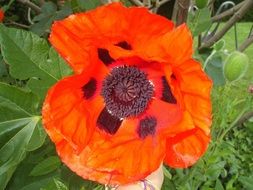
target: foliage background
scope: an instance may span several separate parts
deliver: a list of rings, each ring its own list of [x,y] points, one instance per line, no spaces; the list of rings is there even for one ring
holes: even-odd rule
[[[50,31],[50,27],[54,20],[61,19],[72,13],[89,10],[101,4],[98,0],[73,0],[64,2],[56,1],[43,1],[35,0],[31,2],[40,7],[40,13],[35,11],[21,1],[9,1],[0,1],[0,4],[5,11],[5,18],[4,23],[0,25],[0,43],[1,47],[0,64],[0,189],[13,190],[92,190],[105,189],[101,185],[81,179],[62,164],[57,156],[53,145],[45,134],[41,124],[40,110],[47,89],[63,77],[71,74],[71,70],[58,54],[52,49],[47,41],[47,37]],[[253,95],[248,89],[253,83],[253,46],[249,46],[244,52],[250,57],[249,68],[244,77],[239,80],[231,82],[226,81],[222,70],[227,56],[236,49],[235,45],[234,28],[230,29],[223,38],[224,41],[220,41],[202,51],[198,50],[198,40],[201,33],[203,37],[210,28],[214,28],[211,19],[211,14],[208,8],[204,8],[197,11],[189,13],[187,22],[195,37],[195,58],[207,64],[206,71],[215,82],[212,93],[213,105],[212,141],[206,154],[196,165],[187,169],[172,169],[164,166],[165,177],[163,190],[239,190],[243,189],[248,190],[253,190],[253,123],[252,115],[253,101]],[[239,44],[244,42],[248,37],[252,24],[252,11],[248,11],[248,13],[244,18],[246,22],[237,23],[237,36]],[[222,1],[216,0],[214,12]],[[124,0],[124,4],[131,5],[130,1]],[[219,26],[223,26],[227,23],[223,21]]]

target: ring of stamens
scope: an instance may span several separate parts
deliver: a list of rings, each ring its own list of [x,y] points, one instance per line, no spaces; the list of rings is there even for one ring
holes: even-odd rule
[[[123,118],[131,116],[135,116],[143,112],[147,107],[149,102],[153,95],[154,89],[152,83],[147,79],[147,75],[139,69],[135,67],[121,66],[122,67],[117,67],[113,69],[109,75],[107,76],[103,82],[101,95],[104,97],[105,104],[107,109],[109,113],[119,118]]]

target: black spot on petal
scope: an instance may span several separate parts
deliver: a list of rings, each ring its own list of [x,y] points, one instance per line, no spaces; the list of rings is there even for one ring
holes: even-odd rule
[[[97,49],[99,59],[106,65],[108,65],[114,62],[115,61],[110,55],[108,50],[107,49],[99,48],[98,47],[98,51]]]
[[[171,76],[172,79],[176,80],[176,77],[173,73]]]
[[[117,46],[118,46],[122,48],[122,49],[131,50],[132,49],[131,45],[127,42],[126,41],[122,41],[114,45]]]
[[[121,119],[117,117],[110,114],[106,108],[104,108],[100,114],[97,120],[97,124],[100,129],[103,130],[108,133],[112,135],[116,133],[120,126],[122,122],[122,120],[119,120]]]
[[[149,135],[154,135],[156,131],[157,121],[158,120],[154,117],[152,116],[148,116],[144,118],[145,119],[140,120],[138,130],[137,128],[137,132],[139,136],[139,137],[143,139]]]
[[[171,89],[167,81],[165,76],[163,76],[162,79],[163,90],[162,94],[162,98],[161,98],[162,100],[167,102],[169,103],[176,104],[177,102],[176,98],[174,96],[171,91]]]
[[[97,86],[97,81],[93,78],[91,78],[88,83],[83,86],[82,89],[84,98],[88,99],[92,97],[94,94],[96,90]]]

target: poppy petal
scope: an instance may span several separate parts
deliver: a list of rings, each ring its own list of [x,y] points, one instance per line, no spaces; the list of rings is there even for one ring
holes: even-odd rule
[[[140,42],[136,41],[138,45],[132,49],[137,51],[125,51],[119,48],[113,46],[109,47],[112,56],[116,59],[129,56],[138,56],[146,60],[151,60],[172,65],[173,66],[177,66],[192,58],[193,52],[193,41],[190,30],[188,28],[185,24],[183,24],[176,28],[171,27],[170,29],[165,32],[156,34],[156,33],[152,34],[146,41],[142,41]]]
[[[199,63],[191,59],[189,59],[183,63],[173,67],[173,71],[176,77],[173,81],[173,85],[175,90],[174,94],[179,101],[181,106],[184,110],[184,119],[179,123],[175,125],[173,129],[181,129],[171,137],[167,138],[167,149],[165,161],[169,166],[174,167],[182,167],[184,168],[190,166],[196,162],[203,154],[207,148],[210,139],[209,134],[210,134],[211,116],[211,107],[210,94],[212,83],[210,79],[203,72]],[[189,126],[188,130],[185,126]]]
[[[78,151],[84,147],[88,141],[95,127],[91,127],[91,124],[95,122],[96,118],[101,110],[103,106],[103,101],[101,96],[94,95],[94,97],[87,99],[84,97],[83,86],[89,82],[90,78],[83,75],[78,75],[66,78],[60,81],[54,86],[50,89],[45,100],[42,113],[43,117],[43,121],[45,128],[50,135],[50,130],[54,130],[60,134]],[[50,136],[53,141],[57,141],[58,137],[57,133],[53,133],[57,136],[52,135]],[[96,89],[96,95],[98,92]]]
[[[191,35],[191,33],[187,26],[183,24],[178,27],[170,32],[163,36],[161,41],[163,44],[164,51],[169,62],[171,64],[174,66],[181,64],[185,61],[191,58],[193,53],[193,47],[192,49],[193,43],[193,39]]]
[[[162,36],[170,31],[174,28],[174,24],[170,21],[168,20],[164,17],[154,14],[150,13],[146,8],[137,7],[133,7],[128,10],[127,18],[130,22],[130,28],[132,28],[128,31],[131,37],[131,42],[132,48],[138,50],[136,51],[141,51],[146,54],[143,50],[147,48],[149,49],[148,53],[151,54],[156,49],[152,49],[153,44],[152,42],[156,40],[158,37]]]
[[[196,61],[192,59],[190,59],[185,62],[179,66],[175,68],[176,74],[177,72],[179,77],[180,75],[180,88],[183,93],[188,93],[196,95],[201,96],[204,98],[209,98],[210,96],[210,90],[212,86],[212,82],[211,81],[208,77],[203,71],[200,64]]]
[[[126,184],[144,178],[150,174],[150,173],[158,168],[164,157],[165,152],[165,141],[157,137],[149,137],[144,139],[140,139],[135,132],[138,121],[137,119],[128,119],[123,122],[118,132],[113,136],[103,133],[97,129],[86,147],[78,155],[64,138],[61,142],[60,139],[56,145],[58,153],[64,163],[79,175],[86,179],[95,180],[101,183],[114,185],[119,184]]]
[[[171,104],[158,99],[154,99],[150,104],[149,107],[144,114],[139,117],[139,119],[142,119],[146,117],[152,117],[156,118],[157,122],[157,130],[160,131],[164,131],[160,134],[166,134],[166,130],[168,133],[170,130],[174,130],[173,127],[176,124],[182,119],[183,115],[182,109],[176,104]]]
[[[204,131],[209,135],[210,130],[211,120],[211,103],[210,96],[212,84],[211,80],[207,76],[203,71],[199,63],[191,59],[182,64],[175,69],[178,77],[178,85],[180,89],[185,108],[191,115],[196,126],[200,127]]]
[[[167,148],[166,152],[165,163],[171,167],[178,168],[184,168],[188,167],[192,165],[203,155],[207,148],[207,146],[210,140],[210,137],[204,133],[201,129],[196,128],[179,134],[173,137],[169,138],[167,138]]]
[[[187,111],[183,111],[181,120],[177,123],[168,127],[165,134],[166,134],[167,137],[172,137],[178,134],[195,128],[195,127],[191,114]]]
[[[130,48],[137,52],[145,53],[144,49],[151,45],[150,50],[155,49],[151,43],[149,43],[150,38],[154,39],[172,30],[174,26],[172,22],[160,16],[149,13],[146,8],[138,8],[134,7],[130,8],[126,8],[119,3],[113,3],[108,5],[96,8],[97,9],[84,13],[74,14],[61,21],[55,21],[51,29],[51,33],[49,39],[51,43],[57,50],[68,62],[75,72],[78,74],[88,67],[93,61],[95,55],[92,55],[95,49],[101,48],[108,51],[110,46],[120,49],[128,53]],[[126,41],[127,48],[122,48],[119,44]],[[113,55],[113,51],[108,53]],[[152,52],[150,52],[150,56],[152,56]],[[134,19],[138,17],[138,19]]]

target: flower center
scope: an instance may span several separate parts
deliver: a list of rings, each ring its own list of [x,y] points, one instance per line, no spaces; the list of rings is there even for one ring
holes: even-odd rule
[[[147,75],[136,67],[121,66],[113,69],[110,74],[105,79],[103,83],[102,90],[102,95],[104,99],[106,105],[106,109],[107,109],[109,113],[119,118],[123,118],[131,116],[135,116],[143,112],[147,107],[149,102],[153,95],[153,90],[154,92],[153,86],[147,78]]]
[[[115,94],[116,97],[121,101],[125,102],[129,102],[133,100],[137,97],[140,92],[137,85],[132,81],[127,79],[123,79],[123,81],[122,81],[116,85],[114,90]]]

